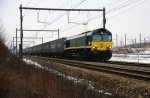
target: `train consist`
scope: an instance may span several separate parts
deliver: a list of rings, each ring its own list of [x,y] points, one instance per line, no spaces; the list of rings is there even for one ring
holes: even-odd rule
[[[94,30],[85,32],[84,33],[73,36],[66,38],[62,38],[55,40],[51,41],[41,44],[31,47],[24,49],[23,52],[24,55],[36,55],[47,56],[54,57],[71,58],[77,58],[88,59],[105,60],[103,61],[109,60],[112,56],[112,36],[111,32],[105,29],[102,28]]]

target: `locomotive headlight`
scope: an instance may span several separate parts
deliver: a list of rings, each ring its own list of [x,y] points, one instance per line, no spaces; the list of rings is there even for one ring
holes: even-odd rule
[[[101,32],[99,33],[102,35],[105,33]]]
[[[112,49],[112,47],[110,46],[108,46],[107,49]]]
[[[110,49],[113,49],[111,48],[113,47],[109,46]]]
[[[96,51],[97,47],[93,47],[92,47],[94,51],[95,49]]]

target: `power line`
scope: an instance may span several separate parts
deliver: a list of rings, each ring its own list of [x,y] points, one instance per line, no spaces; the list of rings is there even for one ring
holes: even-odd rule
[[[33,0],[31,0],[24,6],[28,6]]]
[[[103,6],[107,7],[111,7],[111,4],[113,6],[123,1],[121,0],[117,0],[113,1]],[[74,27],[78,26],[76,25],[81,25],[80,24],[78,21],[75,26],[71,27],[71,29]],[[77,18],[78,15],[76,15],[73,19]],[[100,17],[103,15],[101,13],[100,16],[97,17]],[[61,27],[60,28],[64,27],[66,24]],[[87,12],[83,12],[82,14],[86,13]],[[89,20],[91,19],[86,19]],[[98,8],[100,8],[99,6]],[[86,22],[88,22],[87,20]],[[81,15],[81,14],[80,13],[80,15]],[[67,24],[68,24],[68,23],[67,22]],[[79,24],[77,24],[77,23],[78,23]],[[64,31],[64,30],[63,29],[63,31]]]
[[[108,4],[104,6],[111,7],[119,3],[121,3],[119,5],[107,11],[106,14],[109,14],[116,11],[126,7],[133,4],[142,1],[140,0],[129,0],[125,1],[121,0],[115,0],[115,1],[108,3],[110,4]],[[65,15],[67,14],[67,12],[63,14],[58,17],[52,21],[52,23],[48,25],[44,28],[43,29],[47,28],[49,26],[54,23]],[[101,14],[96,16],[95,16],[88,19],[87,18],[87,22],[94,20],[102,16]],[[117,16],[117,14],[113,16],[109,18],[107,19],[109,19],[113,17]],[[73,8],[79,5],[78,4],[80,5],[80,3],[78,3],[76,6],[72,7]],[[47,18],[50,14],[50,12],[45,19],[46,21]],[[81,3],[82,4],[85,0],[82,0]],[[63,5],[65,5],[69,4],[67,3],[65,4]],[[137,6],[140,5],[139,3]]]
[[[54,20],[51,22],[50,21],[50,25],[49,23],[45,28],[42,29],[48,28],[47,27],[54,23],[65,15],[67,14],[67,12],[58,17]],[[82,3],[86,1],[87,0],[81,0],[83,1],[79,2],[75,5],[74,6],[73,8],[72,6],[72,9],[82,4]]]
[[[62,8],[67,5],[71,2],[73,1],[71,0],[69,1],[58,8]],[[49,14],[43,19],[46,20],[50,14],[50,11]]]
[[[106,11],[106,14],[109,14],[116,11],[128,6],[132,4],[137,3],[137,1],[142,1],[140,0],[136,0],[136,1],[126,4],[120,4],[123,6],[120,6],[120,5],[108,11]],[[87,22],[92,21],[102,16],[103,15],[98,15],[93,17],[90,19],[86,21],[89,21]]]
[[[45,27],[47,24],[51,24],[47,22],[46,23],[46,19],[50,16],[49,15],[54,13],[52,11],[50,14],[50,10],[48,14],[44,19],[44,20],[40,22],[41,24],[41,22],[45,23]],[[59,7],[60,8],[62,8],[67,5],[71,2],[73,1],[71,0],[67,2]],[[41,26],[37,27],[40,28],[40,27]]]
[[[36,7],[42,0],[40,0],[32,7]],[[30,11],[30,10],[26,12],[23,16],[23,17],[27,15]]]
[[[125,12],[129,11],[129,10],[134,8],[142,4],[147,2],[149,0],[146,0],[136,5],[125,10],[114,15],[106,19],[108,20],[119,15],[123,14]]]
[[[142,0],[137,0],[136,1],[134,0],[134,3],[133,0],[132,1],[131,3],[131,0],[129,0],[123,4],[120,5],[108,11],[106,14],[109,14],[113,12],[121,9],[132,4],[137,3],[137,1],[139,1],[138,2]],[[90,19],[89,19],[85,22],[89,22],[94,20],[100,17],[102,17],[102,14],[100,15],[95,16]],[[73,26],[63,30],[61,31],[69,30],[79,25],[74,25],[76,26]],[[144,2],[143,2],[139,4],[135,6],[135,7],[143,3],[146,3]],[[118,16],[116,15],[112,17]],[[147,1],[148,1],[149,0],[147,0]],[[116,3],[117,3],[117,2],[116,1]],[[119,3],[119,2],[118,1],[118,3]],[[109,4],[108,3],[108,5],[109,5]],[[115,9],[115,10],[114,11],[114,9]],[[110,19],[110,18],[109,17],[109,19]]]
[[[132,2],[129,0],[128,1],[112,9],[107,12],[108,13],[110,13],[120,9],[130,5],[138,2],[138,1],[142,1],[140,0],[136,0],[134,1],[132,0]]]
[[[122,0],[116,0],[112,2],[110,2],[110,3],[105,5],[106,8],[107,6],[110,7],[112,5],[114,5],[118,3],[124,1]]]
[[[125,3],[123,4],[122,4],[114,8],[107,11],[106,10],[106,14],[112,13],[113,12],[117,10],[118,10],[120,9],[116,9],[119,7],[125,5]],[[103,15],[99,15],[95,16],[88,20],[86,21],[91,21],[96,19],[102,16]],[[129,2],[125,2],[127,3]],[[115,9],[115,10],[114,11],[114,9]]]
[[[48,26],[43,27],[44,30],[46,28],[61,18],[69,12],[67,12],[58,17],[47,25]],[[70,8],[72,8],[72,9],[80,5],[87,0],[82,0],[76,4]],[[64,4],[65,5],[68,3]],[[72,3],[72,0],[71,1]]]

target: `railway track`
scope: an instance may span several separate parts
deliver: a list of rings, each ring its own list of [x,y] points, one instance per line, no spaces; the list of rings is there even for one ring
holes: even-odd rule
[[[42,60],[55,62],[68,65],[70,66],[74,66],[88,69],[93,70],[106,72],[115,74],[120,75],[122,75],[128,77],[136,78],[144,80],[146,80],[150,81],[150,66],[143,64],[145,65],[138,65],[140,64],[136,65],[135,63],[128,63],[122,62],[124,63],[117,62],[119,63],[115,62],[93,62],[79,61],[73,60],[59,59],[55,58],[41,57],[36,57],[34,58],[42,59]],[[127,66],[124,65],[129,65]]]
[[[150,69],[150,64],[141,63],[131,62],[127,62],[115,61],[108,61],[104,63],[112,64],[123,65],[129,66],[133,66],[144,67],[149,67]]]

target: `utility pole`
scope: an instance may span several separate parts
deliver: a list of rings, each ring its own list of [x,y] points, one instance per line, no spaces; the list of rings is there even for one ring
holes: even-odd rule
[[[146,46],[146,38],[144,38],[144,49]]]
[[[103,27],[105,30],[106,21],[105,12],[105,8],[103,8]]]
[[[126,33],[125,35],[125,49],[126,47]]]
[[[116,49],[118,46],[118,35],[116,33]]]
[[[17,55],[17,27],[16,29],[16,57]]]
[[[59,38],[59,28],[58,30],[58,40]]]
[[[23,25],[22,27],[23,23],[22,10],[22,5],[20,5],[20,38],[21,44],[19,45],[20,47],[19,46],[20,50],[19,48],[20,52],[19,54],[21,59],[22,59],[22,52],[23,46],[22,48],[23,44],[22,46],[23,42]]]
[[[14,53],[14,36],[13,38],[13,55]]]
[[[142,48],[141,36],[141,33],[140,36],[140,48]]]
[[[135,48],[137,48],[136,45],[136,37],[135,40]]]

